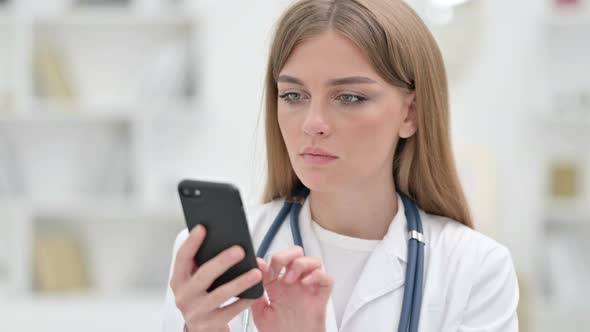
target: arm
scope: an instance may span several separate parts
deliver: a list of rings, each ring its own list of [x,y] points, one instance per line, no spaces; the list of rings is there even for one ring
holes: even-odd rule
[[[517,279],[510,253],[505,247],[499,246],[486,253],[480,263],[475,275],[476,279],[472,287],[466,307],[458,330],[464,332],[481,332],[485,331],[496,332],[507,332],[518,331],[517,307],[519,300],[519,292]]]
[[[176,238],[173,249],[171,265],[167,285],[167,287],[164,304],[162,310],[162,332],[180,332],[184,331],[184,320],[182,315],[176,306],[175,302],[175,298],[170,285],[171,278],[175,261],[176,254],[181,244],[185,241],[188,236],[188,231],[183,229]]]

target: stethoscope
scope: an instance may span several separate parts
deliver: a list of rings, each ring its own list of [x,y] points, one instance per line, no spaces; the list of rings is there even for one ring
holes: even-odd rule
[[[419,319],[422,296],[422,291],[424,260],[424,246],[425,244],[421,220],[415,203],[406,195],[400,191],[398,191],[402,199],[407,220],[407,227],[409,236],[407,266],[406,272],[402,307],[399,324],[398,332],[417,331]],[[257,257],[264,258],[272,242],[289,213],[291,214],[290,223],[293,240],[295,244],[303,248],[303,244],[299,226],[299,213],[305,200],[309,193],[309,189],[303,186],[301,186],[294,191],[291,197],[287,197],[284,204],[265,236],[256,254]],[[243,321],[244,331],[248,332],[250,312],[248,308],[243,316]]]

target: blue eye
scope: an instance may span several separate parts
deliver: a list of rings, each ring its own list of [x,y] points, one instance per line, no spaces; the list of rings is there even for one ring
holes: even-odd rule
[[[303,98],[302,94],[295,92],[288,92],[281,95],[278,97],[284,100],[288,103],[294,104],[299,103],[303,100]]]
[[[364,97],[352,94],[341,94],[336,99],[344,105],[347,106],[357,105],[363,103],[368,99]],[[286,102],[290,104],[299,104],[303,102],[305,98],[303,94],[296,92],[288,92],[278,96]]]
[[[367,100],[367,98],[356,95],[348,94],[344,94],[339,96],[338,97],[338,98],[343,104],[348,105],[360,104],[365,101]]]

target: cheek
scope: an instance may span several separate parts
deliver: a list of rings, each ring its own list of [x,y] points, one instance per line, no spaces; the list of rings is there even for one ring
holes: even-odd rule
[[[290,153],[291,147],[295,142],[297,133],[297,129],[299,125],[297,118],[287,112],[281,112],[279,109],[277,116],[279,127],[284,141]]]
[[[355,156],[355,164],[363,168],[376,166],[375,164],[384,162],[384,159],[390,157],[390,153],[393,154],[393,149],[397,135],[397,131],[399,126],[393,110],[390,112],[380,112],[359,117],[349,123],[349,127],[346,131],[348,134],[344,136],[346,141],[344,145],[349,146],[351,155]]]

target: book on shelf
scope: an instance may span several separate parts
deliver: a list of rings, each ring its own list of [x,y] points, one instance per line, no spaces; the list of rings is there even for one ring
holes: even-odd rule
[[[0,284],[2,284],[6,282],[9,278],[9,273],[8,262],[4,261],[5,260],[0,260]]]
[[[73,6],[76,7],[97,6],[127,6],[130,4],[130,0],[77,0],[73,1]]]
[[[12,106],[12,97],[11,93],[7,92],[4,92],[0,91],[0,113],[4,112],[8,112],[12,111],[13,107]]]
[[[145,99],[160,101],[167,101],[183,99],[187,99],[194,96],[195,84],[194,78],[192,74],[191,49],[184,41],[179,40],[170,42],[159,47],[149,62],[139,84],[138,97],[141,101]]]
[[[578,187],[580,183],[579,168],[575,162],[571,161],[555,161],[551,164],[550,173],[551,188],[550,193],[552,198],[557,199],[574,199],[579,195],[580,189]]]
[[[75,235],[65,233],[58,233],[36,234],[34,241],[34,273],[35,290],[42,292],[60,292],[72,290],[79,290],[88,289],[90,285],[88,274],[82,253],[80,241]]]
[[[101,148],[103,158],[96,164],[96,172],[92,183],[92,187],[97,193],[111,195],[127,195],[131,194],[133,190],[131,180],[132,176],[130,166],[130,154],[127,134],[119,132],[116,137],[110,136],[111,140],[95,141],[89,148],[94,149]]]
[[[169,273],[171,258],[169,250],[173,245],[173,240],[176,235],[183,228],[174,226],[173,219],[170,224],[160,228],[155,227],[149,230],[149,234],[145,241],[137,242],[135,248],[135,254],[134,265],[129,276],[127,287],[131,289],[161,291],[164,289]]]
[[[42,97],[46,97],[63,101],[67,101],[72,99],[74,95],[72,85],[67,73],[64,59],[59,53],[56,47],[48,43],[43,43],[34,49],[34,61],[35,85],[38,95]]]
[[[0,130],[0,196],[14,196],[22,193],[26,191],[22,178],[23,179],[19,162],[18,149],[8,135],[4,134]]]

